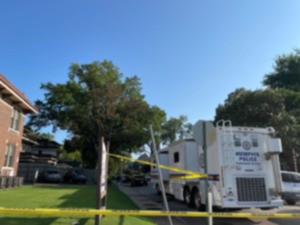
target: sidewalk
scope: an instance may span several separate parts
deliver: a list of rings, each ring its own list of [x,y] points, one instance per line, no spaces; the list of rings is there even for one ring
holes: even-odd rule
[[[150,200],[142,195],[136,192],[130,187],[124,185],[120,183],[117,184],[120,190],[124,193],[142,210],[164,210],[162,205]],[[170,225],[168,218],[169,217],[147,217],[150,219],[158,225]],[[172,217],[172,221],[173,225],[186,225],[186,223],[179,218],[177,217]]]

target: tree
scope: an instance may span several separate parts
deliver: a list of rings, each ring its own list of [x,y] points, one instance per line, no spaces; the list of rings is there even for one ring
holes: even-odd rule
[[[96,159],[96,151],[100,143],[100,135],[105,138],[106,143],[111,143],[110,148],[112,152],[127,151],[133,151],[148,141],[149,137],[146,128],[151,122],[151,108],[144,99],[144,97],[141,93],[141,83],[137,76],[123,78],[123,76],[115,66],[109,61],[97,62],[82,65],[76,64],[72,64],[70,68],[69,77],[68,81],[64,84],[54,84],[50,83],[42,84],[40,87],[46,91],[44,101],[37,101],[36,104],[39,109],[40,114],[32,116],[30,123],[38,127],[50,125],[53,125],[54,129],[58,127],[69,131],[78,145],[82,150],[81,154],[85,161],[89,161],[89,165],[95,165]]]
[[[278,56],[275,61],[274,71],[264,76],[263,84],[270,88],[275,89],[283,94],[285,101],[285,107],[289,117],[291,117],[286,120],[290,122],[281,125],[286,128],[281,130],[286,136],[290,136],[290,132],[294,133],[298,133],[298,137],[294,137],[294,139],[286,143],[287,148],[291,149],[292,152],[290,153],[289,158],[294,157],[296,151],[300,152],[299,147],[299,142],[298,138],[299,136],[299,132],[297,128],[295,128],[300,122],[300,60],[300,50],[296,49],[292,53],[285,55]],[[289,126],[291,121],[294,126]],[[298,167],[295,167],[296,172]]]
[[[185,137],[191,136],[191,132],[192,126],[190,123],[187,123],[187,116],[182,115],[178,117],[180,118],[171,118],[165,122],[162,126],[163,131],[162,132],[162,142],[163,144],[167,144],[172,142],[176,140],[177,138],[181,139]]]
[[[272,117],[273,115],[277,115],[283,112],[285,108],[284,101],[283,97],[274,90],[262,90],[252,91],[241,88],[229,94],[223,105],[220,104],[216,109],[215,122],[222,119],[231,120],[233,125],[246,126],[270,126]]]
[[[162,141],[161,136],[163,132],[163,128],[162,126],[166,121],[166,113],[158,107],[157,106],[153,106],[150,110],[150,114],[148,115],[150,118],[152,127],[154,134],[155,141],[156,145],[156,148],[159,149]],[[152,152],[153,149],[153,143],[151,139],[151,134],[148,126],[146,129],[149,135],[148,142],[147,144]]]
[[[228,97],[223,105],[219,105],[216,110],[215,122],[220,119],[231,119],[234,125],[255,126],[273,126],[276,130],[282,141],[284,151],[283,155],[286,159],[290,164],[294,151],[298,151],[300,155],[300,141],[299,139],[300,131],[300,50],[296,49],[292,54],[278,56],[275,61],[274,71],[264,76],[263,83],[269,89],[264,90],[249,91],[241,88],[228,95]]]
[[[55,140],[54,139],[54,135],[49,133],[41,133],[37,131],[32,129],[27,123],[24,127],[24,135],[28,137],[28,138],[33,140],[36,141],[43,139],[51,141]]]
[[[274,67],[274,71],[270,73],[265,75],[263,80],[263,84],[270,88],[275,90],[279,92],[284,96],[286,111],[288,112],[297,118],[298,122],[300,122],[300,62],[300,50],[296,49],[294,52],[286,55],[281,55],[276,58]]]
[[[63,150],[62,151],[60,155],[60,158],[63,159],[65,159],[80,162],[78,163],[82,163],[82,161],[81,152],[78,150],[73,151],[71,152],[67,152]]]
[[[230,94],[223,105],[219,105],[216,110],[215,122],[221,119],[231,120],[233,125],[240,126],[265,127],[272,126],[277,131],[277,135],[281,138],[283,146],[283,157],[288,162],[292,162],[291,158],[293,150],[300,150],[300,143],[298,138],[300,133],[299,118],[297,116],[299,111],[297,105],[300,101],[300,92],[297,96],[295,92],[282,89],[271,89],[251,91],[241,88]],[[290,165],[291,168],[294,167]]]
[[[294,52],[287,55],[281,55],[276,58],[274,67],[274,71],[270,73],[265,75],[263,82],[264,85],[271,88],[282,88],[290,90],[299,92],[300,90],[300,49],[295,49]]]

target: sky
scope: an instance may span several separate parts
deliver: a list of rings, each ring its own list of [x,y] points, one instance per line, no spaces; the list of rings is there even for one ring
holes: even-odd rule
[[[191,0],[187,1],[179,0],[42,0],[0,0],[0,72],[33,102],[39,99],[43,100],[45,92],[39,88],[42,83],[63,83],[67,81],[70,63],[86,64],[96,61],[111,60],[125,77],[139,76],[142,84],[142,93],[149,104],[158,106],[166,112],[168,118],[186,115],[189,122],[193,124],[200,120],[214,120],[216,106],[223,103],[228,94],[241,87],[251,90],[261,89],[264,75],[273,71],[274,62],[277,56],[290,53],[296,48],[300,48],[300,0]],[[61,143],[67,136],[61,131],[55,134],[55,140]],[[44,132],[52,131],[48,128],[44,128]]]

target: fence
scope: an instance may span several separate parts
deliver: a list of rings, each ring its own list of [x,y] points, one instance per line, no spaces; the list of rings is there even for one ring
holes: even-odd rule
[[[37,171],[42,172],[40,171],[47,170],[52,170],[54,169],[59,171],[62,177],[70,168],[65,168],[59,167],[52,165],[48,164],[36,163],[19,163],[18,172],[18,177],[23,177],[24,179],[24,183],[30,184],[35,182],[35,175]],[[96,171],[93,169],[83,169],[87,176],[87,183],[94,184],[96,183]]]
[[[3,189],[17,187],[23,185],[23,177],[16,177],[4,176],[0,176],[0,189]]]

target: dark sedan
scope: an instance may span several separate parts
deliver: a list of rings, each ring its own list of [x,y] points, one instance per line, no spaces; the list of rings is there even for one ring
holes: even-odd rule
[[[78,183],[85,184],[87,180],[87,177],[84,171],[80,170],[70,170],[68,171],[67,171],[63,177],[63,182],[68,183]]]
[[[61,180],[61,176],[59,171],[54,169],[49,169],[51,170],[45,170],[39,173],[37,181],[43,183],[59,183]]]
[[[129,176],[128,180],[130,184],[130,186],[134,186],[147,185],[148,183],[148,182],[144,175],[135,174],[130,176]]]

